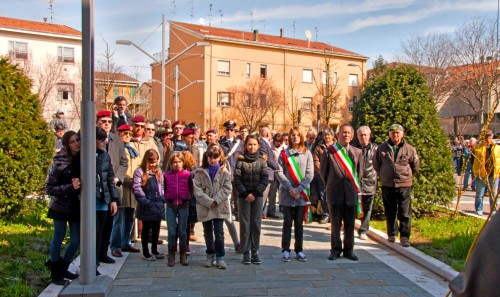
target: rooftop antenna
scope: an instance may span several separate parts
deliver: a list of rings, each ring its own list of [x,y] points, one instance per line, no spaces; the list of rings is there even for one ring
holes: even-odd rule
[[[296,34],[296,27],[295,22],[294,20],[292,25],[293,33],[293,37],[295,38],[296,37],[295,32]]]
[[[53,4],[54,0],[48,0],[50,13],[50,23],[53,23]]]
[[[212,6],[214,5],[210,4],[209,5],[209,27],[211,26],[211,22],[212,10]]]
[[[310,47],[310,43],[312,36],[312,34],[310,30],[306,30],[305,33],[306,38],[308,41],[308,47]]]
[[[222,22],[223,24],[222,16],[223,18],[223,13],[221,9],[220,9],[216,11],[220,14],[221,22],[221,29],[222,27]]]
[[[315,33],[316,43],[318,40],[318,34],[319,30],[318,27],[314,27]]]
[[[194,11],[194,0],[190,0],[192,1],[187,2],[191,4],[191,14],[190,12],[191,19],[191,23],[193,23]]]
[[[177,14],[176,13],[176,0],[172,0],[171,2],[173,6],[173,15]]]
[[[251,10],[249,14],[250,14],[251,18],[251,30],[253,33],[254,28],[253,23],[253,11]]]

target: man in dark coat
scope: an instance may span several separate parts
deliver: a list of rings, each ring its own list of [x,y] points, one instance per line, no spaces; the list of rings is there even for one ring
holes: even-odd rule
[[[114,101],[113,111],[113,115],[112,119],[113,121],[111,130],[113,133],[117,133],[117,128],[121,126],[122,125],[128,124],[132,124],[132,116],[127,112],[127,108],[128,104],[127,99],[123,96],[117,96]]]
[[[353,163],[351,169],[358,178],[362,178],[362,152],[361,150],[349,145],[354,136],[354,130],[352,126],[348,124],[343,124],[339,130],[337,152],[332,145],[327,148],[321,157],[320,166],[320,176],[326,187],[326,196],[328,200],[329,212],[332,224],[331,237],[331,248],[329,260],[336,260],[343,253],[344,257],[354,261],[358,261],[358,257],[353,253],[354,243],[354,231],[356,212],[356,206],[359,190],[357,181],[355,181],[356,177],[351,178],[344,166],[350,167],[348,163]],[[344,226],[344,241],[342,244],[341,233],[340,235],[342,223]],[[350,159],[350,161],[342,158],[342,156]]]

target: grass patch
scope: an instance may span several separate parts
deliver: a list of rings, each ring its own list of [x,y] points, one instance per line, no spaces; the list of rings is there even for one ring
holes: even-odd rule
[[[454,216],[452,211],[445,209],[436,207],[433,215],[419,218],[412,218],[412,224],[411,243],[413,247],[449,265],[455,270],[459,271],[463,268],[469,250],[484,221],[478,218],[458,214]],[[386,232],[386,227],[385,220],[375,219],[369,224],[377,229]]]
[[[33,199],[28,204],[24,211],[18,215],[16,220],[10,221],[0,220],[0,296],[11,297],[27,297],[38,296],[50,282],[50,274],[43,264],[48,259],[50,240],[52,236],[52,220],[46,218],[47,206],[46,201]]]

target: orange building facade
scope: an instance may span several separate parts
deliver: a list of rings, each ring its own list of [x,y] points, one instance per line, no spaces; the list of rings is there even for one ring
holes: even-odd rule
[[[281,94],[281,99],[273,99],[266,94],[260,94],[262,111],[273,100],[280,101],[272,115],[267,113],[259,122],[281,132],[296,124],[300,115],[300,126],[306,130],[315,127],[319,107],[319,114],[329,110],[329,116],[320,121],[321,127],[329,126],[335,129],[339,124],[350,121],[353,103],[359,96],[366,77],[366,63],[367,57],[323,43],[284,37],[282,30],[278,36],[203,26],[170,21],[170,47],[165,69],[165,114],[168,119],[175,119],[175,114],[184,123],[195,122],[201,125],[203,130],[214,128],[219,129],[225,120],[234,119],[238,125],[246,124],[241,112],[241,104],[237,105],[234,89],[243,87],[251,81],[266,80]],[[153,86],[152,113],[153,117],[159,118],[161,114],[161,64],[152,64]],[[327,103],[330,93],[323,91],[328,88],[335,89],[335,109],[331,110]],[[178,107],[174,102],[178,93]],[[256,108],[250,104],[245,108]],[[177,78],[175,72],[176,67],[179,73]]]

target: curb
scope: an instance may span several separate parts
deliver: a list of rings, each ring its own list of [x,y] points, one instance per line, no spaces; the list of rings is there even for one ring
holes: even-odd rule
[[[448,281],[450,281],[456,277],[459,273],[448,265],[432,257],[431,257],[412,247],[402,247],[398,242],[394,243],[387,242],[387,235],[381,231],[371,227],[367,232],[367,236],[368,236],[379,243],[384,245],[395,251],[418,264],[429,270]],[[356,228],[359,228],[360,223],[357,219],[356,224]]]

